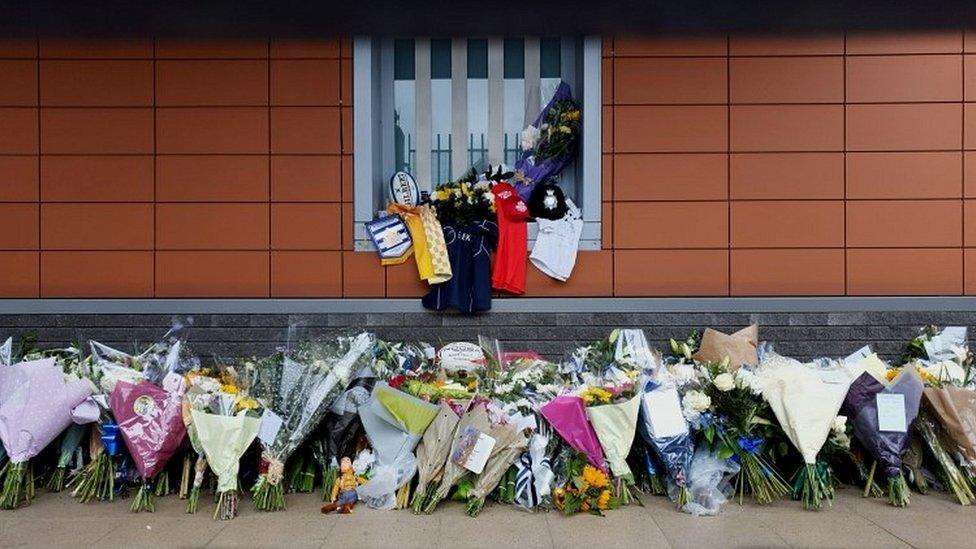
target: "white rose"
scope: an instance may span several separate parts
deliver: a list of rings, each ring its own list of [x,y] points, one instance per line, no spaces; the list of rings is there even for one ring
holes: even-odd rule
[[[687,392],[682,400],[683,408],[687,411],[695,413],[699,413],[708,409],[711,404],[711,400],[709,396],[701,391],[692,390]]]
[[[722,373],[715,377],[713,381],[714,385],[719,391],[726,392],[732,390],[735,386],[735,381],[731,374],[726,373]]]
[[[838,415],[834,420],[832,425],[832,429],[835,434],[842,434],[846,432],[847,417],[842,415]]]

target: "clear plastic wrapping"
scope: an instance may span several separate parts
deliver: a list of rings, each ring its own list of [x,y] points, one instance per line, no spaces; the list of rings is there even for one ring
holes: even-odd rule
[[[733,489],[730,483],[730,479],[739,472],[740,466],[731,459],[722,459],[711,453],[705,448],[699,448],[692,458],[687,481],[689,495],[688,502],[682,507],[682,511],[697,516],[713,516],[718,514],[722,505],[726,502]],[[669,495],[674,499],[678,488],[669,483]]]

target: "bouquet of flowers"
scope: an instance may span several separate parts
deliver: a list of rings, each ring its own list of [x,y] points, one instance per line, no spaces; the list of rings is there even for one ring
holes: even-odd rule
[[[663,463],[668,476],[668,493],[680,509],[688,502],[687,478],[695,448],[692,435],[687,422],[682,413],[679,393],[668,371],[662,366],[658,371],[656,379],[645,376],[641,382],[644,389],[640,402],[640,414],[638,424],[638,432],[647,446]]]
[[[560,395],[541,407],[540,412],[545,419],[569,446],[586,457],[590,464],[602,471],[606,471],[606,462],[602,447],[592,425],[587,418],[586,407],[582,397],[574,395]]]
[[[97,429],[92,430],[90,441],[90,462],[67,484],[73,488],[72,496],[79,498],[79,502],[85,503],[94,499],[104,501],[113,499],[117,490],[116,483],[116,459],[123,454],[125,448],[119,426],[110,409],[109,398],[119,381],[137,384],[146,380],[159,384],[168,373],[182,374],[199,368],[199,360],[187,350],[184,343],[189,323],[176,321],[170,330],[159,340],[150,345],[138,355],[131,355],[95,341],[89,341],[90,351],[89,359],[80,363],[79,374],[89,379],[98,388],[93,397],[101,408],[101,417]]]
[[[819,371],[808,365],[768,352],[756,373],[762,381],[763,395],[776,417],[783,431],[803,457],[804,466],[795,476],[793,495],[802,499],[805,509],[819,510],[825,499],[829,505],[833,496],[833,484],[828,465],[817,456],[830,435],[835,419],[847,393],[849,382],[846,371],[840,368]]]
[[[564,475],[567,480],[564,485],[555,489],[553,493],[554,506],[568,516],[580,512],[586,512],[603,517],[603,512],[617,507],[618,502],[613,493],[613,487],[606,473],[600,469],[588,463],[588,457],[580,453],[574,453],[564,464]]]
[[[576,154],[582,122],[580,106],[573,100],[571,89],[567,83],[561,81],[553,96],[533,123],[521,132],[521,145],[522,153],[515,166],[516,170],[515,180],[521,183],[518,187],[518,191],[523,200],[528,200],[535,185],[554,177],[566,166],[572,162]]]
[[[259,477],[252,489],[257,509],[265,511],[283,510],[285,505],[283,485],[284,463],[316,427],[331,405],[345,390],[353,375],[372,360],[373,335],[364,333],[354,337],[339,338],[332,344],[306,342],[292,351],[277,354],[273,359],[260,361],[257,365],[255,381],[251,393],[264,407],[261,432],[262,454]]]
[[[109,398],[109,404],[123,439],[133,459],[134,464],[143,480],[131,507],[132,512],[154,511],[153,492],[148,485],[163,469],[168,460],[178,451],[184,440],[186,428],[182,418],[182,399],[186,388],[184,378],[172,372],[164,378],[162,387],[146,380],[134,384],[126,381],[117,382]],[[165,482],[165,473],[155,482]]]
[[[690,390],[683,397],[684,414],[691,424],[699,426],[702,435],[721,460],[735,456],[741,466],[741,472],[736,478],[736,487],[741,502],[744,494],[747,490],[758,504],[767,504],[779,497],[789,493],[789,488],[781,476],[762,455],[766,441],[773,431],[773,425],[767,417],[769,413],[768,407],[762,397],[762,382],[749,368],[731,368],[729,359],[725,359],[720,363],[705,363],[700,370],[700,390]]]
[[[370,494],[366,504],[372,507],[389,509],[406,507],[409,484],[417,469],[417,460],[413,452],[425,431],[441,410],[438,406],[424,401],[380,382],[374,388],[372,398],[359,412],[368,438],[373,448],[377,463],[374,467],[373,477],[356,491]],[[391,487],[392,491],[376,490],[377,486]],[[401,490],[400,494],[395,493],[397,489]]]
[[[81,443],[89,429],[89,424],[73,422],[60,437],[57,465],[46,481],[46,487],[53,492],[59,492],[63,490],[65,484],[67,468],[72,459],[77,456],[79,465],[81,463],[80,448]],[[21,353],[25,353],[21,360],[40,360],[46,358],[54,358],[67,378],[87,378],[86,372],[90,370],[90,360],[82,356],[80,349],[74,345],[61,349],[45,350],[26,350],[22,344]],[[97,420],[98,416],[98,408],[96,402],[92,401],[85,406],[89,409],[89,414]],[[0,461],[4,453],[0,451]],[[93,391],[97,389],[92,385]]]
[[[436,491],[428,497],[423,505],[422,512],[426,514],[431,514],[442,499],[446,498],[453,487],[467,475],[468,471],[463,465],[451,458],[461,451],[462,446],[466,441],[466,435],[472,430],[487,434],[491,426],[485,402],[481,400],[475,399],[468,403],[457,424],[448,454],[441,475],[441,479]]]
[[[630,380],[618,385],[606,385],[587,388],[580,394],[586,406],[586,414],[598,438],[616,482],[615,488],[621,504],[629,504],[633,498],[630,489],[634,483],[633,474],[626,460],[635,436],[637,421],[640,409],[641,397],[636,392],[634,382]]]
[[[976,433],[971,426],[976,425],[976,391],[949,385],[939,387],[925,387],[924,392],[926,401],[944,428],[948,437],[961,455],[960,458],[963,464],[963,470],[970,479],[976,478]]]
[[[557,364],[537,358],[519,357],[507,363],[506,367],[500,372],[500,377],[493,383],[492,392],[493,398],[504,403],[505,410],[509,413],[517,411],[527,414],[534,413],[538,406],[553,399],[563,391],[564,383]]]
[[[494,440],[494,444],[487,459],[484,468],[474,481],[474,485],[467,495],[466,513],[473,517],[479,515],[487,496],[499,483],[502,477],[527,446],[529,440],[525,433],[524,426],[517,423],[515,418],[509,416],[500,410],[494,410],[495,412],[490,430],[487,434]]]
[[[229,520],[237,516],[238,504],[238,474],[240,459],[256,437],[261,426],[261,414],[259,402],[245,394],[237,384],[228,383],[219,387],[217,391],[195,391],[192,385],[187,400],[190,405],[191,420],[189,426],[196,440],[195,445],[205,458],[203,467],[209,466],[217,476],[218,481],[217,488],[218,500],[213,519]],[[198,464],[189,503],[195,512],[200,489],[197,480],[203,476]]]
[[[456,181],[439,184],[431,196],[431,205],[438,219],[442,225],[455,226],[466,226],[495,218],[495,210],[494,195],[491,191],[491,183],[486,180],[479,180],[476,171],[472,171]]]
[[[923,384],[915,368],[904,368],[887,387],[883,385],[867,372],[863,373],[851,383],[844,404],[844,414],[853,420],[854,435],[875,459],[868,477],[865,494],[869,493],[874,482],[873,475],[877,462],[881,462],[888,480],[888,491],[890,504],[901,507],[909,504],[908,488],[902,472],[902,457],[908,445],[908,430],[917,416],[923,389]],[[880,423],[883,417],[886,424]]]
[[[219,365],[220,373],[208,370],[211,375],[201,372],[192,372],[186,375],[188,388],[184,397],[183,416],[189,438],[197,457],[193,470],[193,481],[189,483],[189,469],[184,472],[184,483],[189,484],[188,488],[181,488],[181,492],[188,491],[187,514],[196,512],[206,470],[210,468],[218,477],[218,508],[213,517],[227,520],[237,515],[237,473],[241,455],[246,451],[257,434],[260,423],[261,408],[257,400],[249,396],[250,383],[255,364],[249,361],[242,364],[239,369],[225,364]]]
[[[0,439],[10,461],[5,467],[2,491],[0,495],[0,509],[15,509],[22,501],[29,503],[34,491],[33,476],[29,461],[73,423],[87,423],[98,419],[97,406],[89,400],[92,391],[91,384],[74,376],[65,376],[53,357],[37,361],[23,362],[10,366],[0,367]]]
[[[460,420],[459,414],[451,404],[443,400],[439,405],[438,413],[426,430],[416,450],[418,483],[411,504],[412,510],[416,514],[423,512],[424,508],[437,490],[439,478],[444,469],[451,450],[454,434]]]

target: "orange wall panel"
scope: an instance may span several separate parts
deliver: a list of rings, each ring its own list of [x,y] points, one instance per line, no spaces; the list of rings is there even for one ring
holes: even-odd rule
[[[4,75],[0,80],[0,106],[36,106],[38,101],[37,92],[38,88],[37,75],[38,70],[36,61],[26,60],[0,59],[0,75]],[[0,57],[4,57],[1,52]]]
[[[269,297],[271,273],[269,252],[265,251],[158,251],[155,257],[155,292],[157,297]]]
[[[39,240],[39,214],[38,205],[33,203],[0,203],[0,250],[14,250],[37,249]]]
[[[223,155],[167,155],[156,158],[156,197],[158,201],[180,202],[267,202],[269,193],[269,160],[267,156]]]
[[[151,60],[40,60],[40,100],[42,106],[64,106],[68,107],[93,106],[153,106],[153,64]]]
[[[561,284],[528,265],[528,296],[976,295],[976,102],[976,60],[976,34],[942,31],[819,35],[605,36],[602,63],[602,250],[580,252],[572,279]],[[0,297],[414,297],[425,293],[412,262],[384,269],[372,252],[353,252],[353,68],[350,39],[195,40],[168,38],[108,41],[44,39],[0,42],[0,237]]]
[[[41,197],[42,201],[63,202],[153,202],[153,157],[149,155],[98,155],[76,156],[49,156],[42,156],[40,165]]]
[[[153,204],[90,204],[48,203],[41,206],[41,245],[43,249],[62,250],[151,250],[153,246]]]
[[[2,201],[34,201],[38,200],[39,184],[39,174],[38,160],[36,156],[0,156],[0,196]]]
[[[40,257],[40,297],[63,297],[153,297],[153,252],[131,251],[43,251]]]

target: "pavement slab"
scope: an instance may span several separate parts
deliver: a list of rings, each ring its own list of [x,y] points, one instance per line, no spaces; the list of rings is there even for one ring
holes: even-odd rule
[[[156,513],[129,513],[129,500],[81,505],[65,494],[51,494],[41,490],[30,507],[0,512],[0,547],[83,548],[195,547],[380,548],[491,548],[518,547],[522,549],[629,547],[653,548],[710,547],[847,547],[860,549],[912,547],[969,548],[976,546],[976,507],[961,507],[943,493],[913,494],[911,505],[903,510],[892,507],[883,499],[864,499],[856,488],[840,489],[832,506],[817,512],[804,511],[798,502],[782,500],[766,506],[728,502],[717,517],[695,517],[678,512],[666,498],[644,496],[644,506],[634,505],[608,512],[604,518],[584,514],[567,517],[558,512],[528,512],[514,507],[488,503],[478,518],[467,517],[461,503],[444,501],[431,516],[416,516],[408,511],[377,511],[358,506],[351,515],[321,515],[319,494],[288,494],[286,512],[258,513],[247,498],[241,501],[241,515],[233,521],[213,521],[213,500],[203,497],[197,515],[185,515],[184,502],[173,496],[157,499]]]

